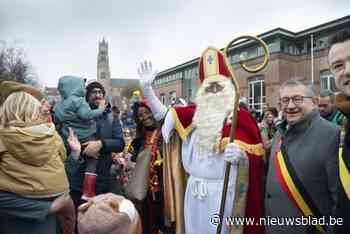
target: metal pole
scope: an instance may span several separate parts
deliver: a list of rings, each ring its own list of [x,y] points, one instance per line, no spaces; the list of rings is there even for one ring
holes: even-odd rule
[[[224,53],[225,55],[225,64],[228,65],[228,69],[231,77],[231,80],[234,86],[235,92],[236,93],[232,119],[230,133],[230,142],[233,142],[235,137],[235,132],[237,121],[237,114],[239,103],[239,98],[240,94],[237,80],[234,75],[232,68],[228,59],[228,49],[237,41],[244,39],[251,39],[256,41],[261,44],[264,50],[265,54],[263,63],[258,66],[254,68],[251,68],[244,64],[244,62],[240,62],[240,64],[244,70],[250,73],[255,73],[265,68],[268,62],[269,58],[269,54],[267,45],[259,38],[252,36],[246,35],[244,36],[238,37],[230,42],[226,48]],[[225,174],[222,194],[220,206],[219,221],[216,234],[221,234],[222,227],[224,214],[225,205],[228,187],[230,170],[231,168],[231,163],[227,162],[225,164]],[[243,233],[243,229],[239,229],[239,233]],[[236,167],[239,168],[239,165]]]
[[[314,41],[313,34],[311,34],[311,81],[313,85],[314,83],[314,58],[313,47],[314,47],[313,43]]]

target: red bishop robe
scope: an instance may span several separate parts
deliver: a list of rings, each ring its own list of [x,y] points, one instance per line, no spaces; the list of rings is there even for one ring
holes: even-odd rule
[[[263,201],[264,191],[263,187],[264,175],[264,159],[265,153],[259,129],[255,120],[245,108],[240,108],[237,114],[237,126],[235,132],[235,143],[243,150],[247,153],[249,160],[249,182],[247,196],[246,212],[245,213],[246,217],[250,217],[255,219],[255,222],[259,222],[259,218],[263,217]],[[196,108],[194,105],[186,107],[178,107],[170,109],[172,115],[175,122],[175,128],[182,140],[186,139],[188,135],[194,128],[192,121]],[[225,147],[229,142],[229,135],[231,124],[226,124],[222,131],[222,139],[218,146],[223,153]],[[244,226],[244,234],[260,234],[264,233],[264,226],[253,225],[251,226]],[[173,186],[175,186],[173,191],[176,192],[176,181]]]

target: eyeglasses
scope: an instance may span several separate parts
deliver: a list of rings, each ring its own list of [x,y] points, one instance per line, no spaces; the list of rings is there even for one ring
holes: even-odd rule
[[[98,95],[103,95],[103,91],[99,89],[95,89],[91,91],[91,94],[96,96],[96,95],[100,94]]]
[[[305,97],[307,100],[307,98],[311,99],[314,98],[310,96],[306,96],[296,95],[297,96],[288,97],[284,97],[280,99],[280,103],[284,106],[288,106],[288,105],[291,99],[295,106],[296,105],[301,105],[304,101]]]
[[[338,74],[336,73],[343,72],[345,70],[345,66],[346,62],[349,62],[350,60],[350,58],[349,58],[344,61],[339,61],[334,63],[330,65],[330,71],[334,74]]]
[[[345,67],[344,63],[340,62],[339,62],[332,64],[330,67],[330,69],[333,74],[336,74],[344,70],[345,68]]]

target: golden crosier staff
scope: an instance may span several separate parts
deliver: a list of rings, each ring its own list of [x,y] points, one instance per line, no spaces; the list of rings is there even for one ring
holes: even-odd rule
[[[224,54],[225,62],[228,68],[234,88],[236,94],[235,99],[232,118],[230,133],[230,142],[233,142],[235,137],[234,133],[236,128],[237,120],[237,112],[239,104],[239,100],[240,96],[239,87],[238,83],[228,59],[228,54],[229,48],[233,46],[237,41],[244,39],[250,39],[258,42],[262,47],[264,51],[264,58],[263,62],[259,65],[255,67],[251,68],[245,65],[243,61],[240,61],[240,64],[244,70],[250,73],[255,73],[260,71],[265,68],[268,63],[269,59],[269,53],[268,48],[264,41],[263,41],[257,37],[248,35],[244,35],[234,39],[229,43],[225,49]],[[233,217],[244,217],[246,201],[246,196],[240,196],[240,190],[243,189],[241,185],[244,184],[246,189],[248,184],[249,169],[248,165],[238,162],[237,169],[237,175],[235,191],[233,213]],[[219,218],[220,216],[220,221],[217,228],[217,234],[221,234],[222,225],[223,221],[225,223],[223,219],[224,210],[228,187],[231,163],[226,161],[224,182],[222,195],[221,200]],[[239,234],[243,233],[243,226],[235,226],[235,228],[231,230],[231,234]]]

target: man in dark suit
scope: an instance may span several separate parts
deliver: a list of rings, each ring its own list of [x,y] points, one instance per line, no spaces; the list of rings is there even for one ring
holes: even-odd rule
[[[340,92],[336,97],[336,105],[340,111],[344,114],[347,119],[344,142],[341,149],[342,151],[339,156],[339,187],[337,197],[337,202],[336,215],[343,219],[343,225],[335,227],[335,233],[350,233],[350,178],[349,174],[350,168],[350,133],[349,129],[350,107],[350,28],[337,32],[330,40],[330,44],[331,46],[329,51],[328,60],[331,72],[334,74],[336,86]]]
[[[324,218],[324,222],[328,222],[328,217],[333,215],[335,204],[337,184],[337,161],[340,130],[326,120],[320,117],[317,107],[317,98],[314,93],[312,88],[295,79],[291,79],[284,82],[280,88],[280,103],[285,119],[278,130],[274,138],[271,150],[267,180],[265,200],[266,216],[277,220],[277,225],[266,225],[266,232],[267,234],[315,233],[327,231],[330,226],[314,225],[307,225],[308,221],[302,222],[302,218],[307,219],[307,215],[318,219],[321,223]],[[293,224],[287,224],[287,218],[294,222]]]

